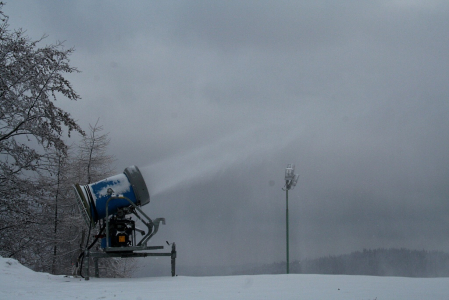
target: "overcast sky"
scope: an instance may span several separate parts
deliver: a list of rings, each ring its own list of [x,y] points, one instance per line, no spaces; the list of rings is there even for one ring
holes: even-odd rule
[[[432,0],[360,1],[21,1],[8,2],[4,7],[12,28],[23,27],[34,40],[48,33],[47,44],[63,40],[67,47],[76,47],[70,63],[83,72],[68,76],[82,100],[73,103],[61,98],[57,104],[71,113],[85,129],[99,119],[111,139],[109,152],[117,158],[117,174],[132,163],[141,169],[152,195],[151,203],[143,208],[152,217],[166,217],[167,222],[154,238],[153,246],[168,240],[178,242],[178,263],[186,265],[208,265],[280,262],[285,259],[285,215],[284,168],[293,162],[300,177],[297,187],[289,193],[290,223],[290,260],[345,253],[365,248],[392,247],[449,251],[449,2]]]

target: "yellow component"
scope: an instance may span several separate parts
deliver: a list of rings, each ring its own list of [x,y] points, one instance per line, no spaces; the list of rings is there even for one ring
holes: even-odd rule
[[[125,238],[127,237],[123,236],[119,236],[118,239],[119,237],[119,243],[125,243]]]

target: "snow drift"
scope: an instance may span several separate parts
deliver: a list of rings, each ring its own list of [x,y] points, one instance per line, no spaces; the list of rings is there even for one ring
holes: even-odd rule
[[[418,278],[328,275],[266,275],[210,277],[187,277],[181,276],[175,277],[112,279],[92,278],[88,282],[81,278],[58,276],[35,272],[23,266],[14,259],[0,257],[0,299],[32,299],[36,300],[61,299],[128,299],[132,300],[157,299],[243,299],[247,300],[256,299],[312,299],[316,300],[361,299],[371,300],[378,299],[402,299],[411,300],[434,299],[449,299],[449,278]]]

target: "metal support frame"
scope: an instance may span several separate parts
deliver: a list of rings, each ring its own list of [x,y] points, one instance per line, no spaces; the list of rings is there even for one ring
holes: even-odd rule
[[[85,279],[89,281],[90,271],[90,257],[92,257],[94,261],[95,269],[95,277],[99,278],[98,258],[107,258],[118,257],[122,258],[145,257],[150,257],[155,256],[162,257],[166,257],[170,256],[171,260],[171,275],[172,277],[176,276],[176,260],[177,254],[176,247],[176,243],[171,243],[171,252],[160,253],[158,252],[154,253],[144,252],[137,253],[131,252],[115,252],[111,253],[103,252],[91,252],[87,249],[86,256],[87,262]],[[165,246],[155,246],[151,249],[163,249]]]
[[[137,213],[133,212],[133,213],[142,223],[146,225],[148,229],[148,233],[142,238],[140,242],[133,247],[126,247],[126,251],[155,250],[151,247],[147,247],[146,245],[149,240],[153,236],[157,233],[161,221],[164,226],[165,224],[165,218],[157,218],[153,221],[134,203],[130,199],[126,197],[121,196],[119,197],[112,197],[107,200],[106,205],[106,218],[105,216],[106,224],[106,248],[104,248],[104,252],[119,252],[124,251],[124,248],[114,247],[110,247],[109,224],[109,202],[113,200],[124,199],[128,201],[146,220],[140,217]],[[136,242],[135,235],[134,233],[134,242]]]
[[[93,257],[95,268],[95,277],[99,278],[98,258],[105,258],[119,257],[124,258],[141,257],[160,256],[171,256],[171,275],[176,276],[176,258],[177,254],[176,249],[176,243],[171,244],[172,247],[171,252],[164,253],[160,252],[151,253],[147,252],[140,252],[136,253],[133,251],[158,250],[164,249],[164,246],[147,246],[147,242],[157,233],[160,223],[165,224],[165,218],[157,218],[153,221],[134,203],[126,197],[121,196],[119,197],[112,197],[107,200],[106,205],[106,246],[103,250],[105,252],[90,252],[90,250],[86,250],[85,255],[87,262],[85,279],[89,281],[90,271],[90,258]],[[139,220],[147,226],[148,231],[136,246],[128,247],[110,247],[109,224],[109,202],[117,199],[124,199],[128,201],[144,218],[143,218],[133,211],[133,213]],[[133,243],[137,242],[135,238],[135,232],[133,232]]]

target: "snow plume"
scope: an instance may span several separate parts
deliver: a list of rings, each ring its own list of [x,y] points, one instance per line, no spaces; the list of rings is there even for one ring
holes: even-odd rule
[[[145,167],[141,168],[142,172],[152,196],[163,193],[180,185],[200,181],[205,181],[220,172],[222,172],[231,167],[245,162],[250,168],[250,164],[259,161],[264,157],[286,147],[298,137],[298,131],[292,131],[291,134],[286,134],[284,128],[278,124],[274,125],[270,124],[274,126],[258,127],[252,127],[220,139],[213,143],[204,145],[198,148],[182,153],[175,157],[171,157]]]

